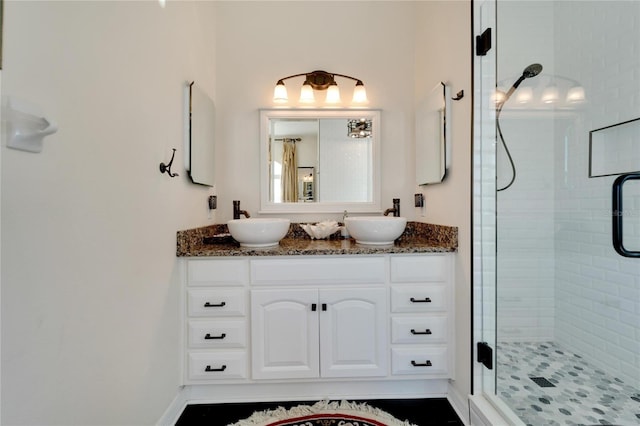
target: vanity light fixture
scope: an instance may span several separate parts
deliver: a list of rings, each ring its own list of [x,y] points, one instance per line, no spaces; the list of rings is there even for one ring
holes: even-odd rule
[[[324,71],[315,71],[308,73],[304,73],[292,75],[278,80],[274,90],[273,102],[278,103],[288,103],[288,96],[284,81],[291,78],[304,76],[305,80],[302,86],[300,94],[300,103],[308,104],[315,102],[315,98],[314,91],[326,91],[325,103],[330,104],[338,104],[341,102],[340,93],[335,77],[340,77],[356,81],[352,102],[354,104],[363,104],[367,102],[366,90],[362,81],[353,77],[336,73],[331,73]]]

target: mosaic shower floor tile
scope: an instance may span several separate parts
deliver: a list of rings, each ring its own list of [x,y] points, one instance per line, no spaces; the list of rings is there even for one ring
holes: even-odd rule
[[[498,344],[497,365],[498,394],[507,404],[528,426],[558,426],[562,425],[581,426],[601,425],[622,426],[640,426],[640,384],[628,384],[592,366],[578,355],[564,350],[554,343],[547,342],[539,343],[505,342]]]

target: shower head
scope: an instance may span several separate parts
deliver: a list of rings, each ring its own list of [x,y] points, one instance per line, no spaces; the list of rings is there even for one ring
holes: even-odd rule
[[[543,67],[541,64],[536,63],[528,66],[524,69],[522,76],[526,78],[530,78],[536,76],[542,71]]]
[[[526,67],[523,71],[522,75],[516,81],[513,85],[513,89],[517,88],[525,79],[534,77],[538,75],[542,71],[543,67],[541,64],[535,63]]]

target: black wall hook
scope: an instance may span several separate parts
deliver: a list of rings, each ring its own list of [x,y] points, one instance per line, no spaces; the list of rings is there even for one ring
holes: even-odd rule
[[[452,100],[456,101],[461,100],[464,96],[464,90],[460,90],[456,95],[455,97],[452,97]]]
[[[171,159],[169,163],[165,165],[164,163],[160,163],[159,168],[161,173],[163,173],[167,172],[167,174],[171,177],[173,177],[180,176],[176,173],[172,173],[171,170],[171,166],[173,162],[176,150],[177,149],[173,149],[173,151]]]

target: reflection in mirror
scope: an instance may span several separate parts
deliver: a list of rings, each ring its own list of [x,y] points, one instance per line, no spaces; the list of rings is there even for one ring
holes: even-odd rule
[[[188,113],[188,134],[185,159],[185,166],[191,179],[195,183],[213,187],[215,183],[214,164],[214,129],[215,111],[213,101],[194,81],[187,86],[188,98],[188,105],[187,109]]]
[[[314,182],[315,178],[314,173],[314,167],[298,167],[298,174],[297,178],[298,182],[298,202],[311,202],[315,200],[314,189]]]
[[[421,185],[439,183],[443,181],[450,166],[451,153],[450,130],[451,117],[450,112],[450,88],[441,82],[432,89],[418,106],[416,112],[416,184]]]
[[[261,207],[262,212],[342,212],[346,210],[354,212],[374,212],[380,210],[379,200],[378,153],[379,112],[368,110],[266,110],[261,112],[261,186],[262,190]]]

